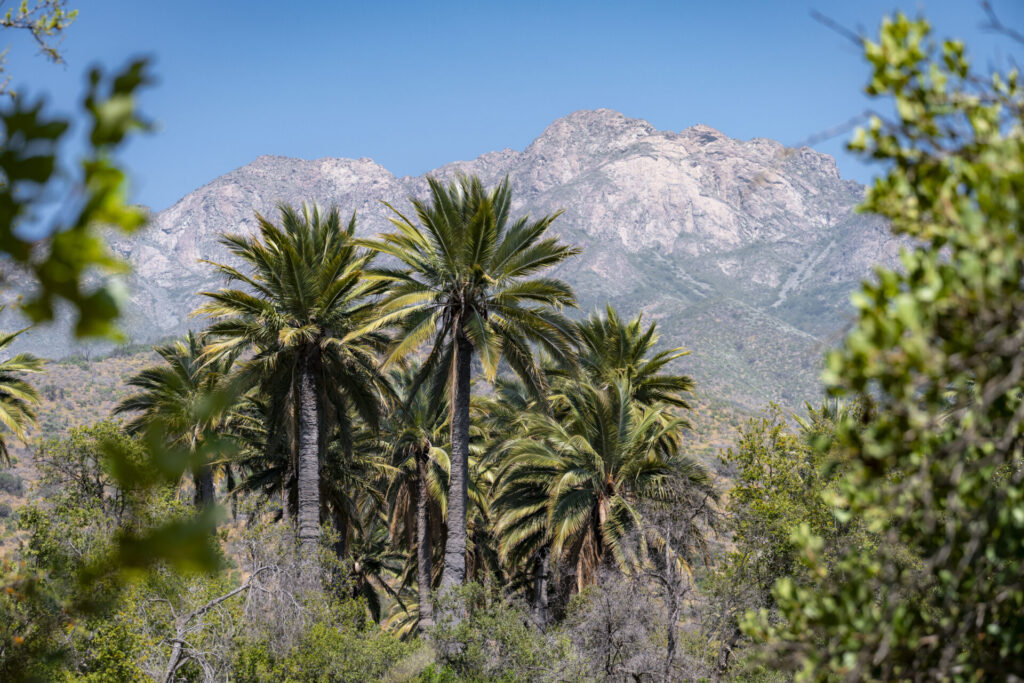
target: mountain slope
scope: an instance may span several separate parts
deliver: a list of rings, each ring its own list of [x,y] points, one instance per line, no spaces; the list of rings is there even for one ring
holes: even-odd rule
[[[584,312],[611,302],[626,312],[641,310],[660,323],[664,340],[693,349],[685,368],[715,393],[752,406],[771,399],[792,405],[815,396],[822,349],[834,340],[851,314],[847,295],[877,262],[893,263],[899,245],[878,220],[853,213],[864,188],[839,176],[833,158],[809,149],[787,149],[770,139],[734,140],[704,125],[672,133],[609,110],[579,111],[555,122],[524,151],[505,150],[438,168],[433,174],[448,178],[459,172],[476,173],[489,185],[508,175],[515,189],[515,211],[536,214],[565,210],[553,229],[585,252],[558,271],[577,289]],[[254,210],[273,217],[276,203],[311,201],[357,212],[361,235],[389,229],[383,199],[404,209],[408,195],[423,195],[427,185],[422,177],[397,177],[369,159],[323,159],[312,161],[264,156],[203,186],[153,218],[150,226],[134,239],[117,241],[116,248],[135,269],[128,283],[132,298],[125,324],[133,342],[153,341],[202,323],[187,318],[199,300],[195,293],[221,285],[202,259],[223,260],[229,258],[217,239],[223,231],[252,231]],[[60,332],[40,330],[24,341],[38,351],[42,344],[53,357],[72,351]]]

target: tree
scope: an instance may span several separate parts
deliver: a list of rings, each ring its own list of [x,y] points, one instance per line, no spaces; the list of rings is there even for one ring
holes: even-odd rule
[[[431,589],[433,585],[431,502],[443,501],[445,480],[450,463],[444,447],[448,408],[444,402],[431,403],[422,389],[414,395],[407,394],[414,382],[416,369],[391,371],[391,382],[399,399],[385,421],[383,438],[389,445],[390,458],[398,473],[389,484],[390,526],[392,538],[396,537],[402,525],[412,538],[410,545],[415,548],[419,630],[424,631],[433,625]],[[408,521],[414,515],[415,523]],[[439,512],[444,508],[435,505]]]
[[[355,216],[344,227],[336,207],[325,213],[304,206],[301,212],[282,204],[279,227],[257,213],[257,235],[226,234],[222,241],[252,273],[248,274],[226,264],[211,263],[229,281],[243,287],[202,293],[210,300],[197,311],[215,320],[207,329],[212,339],[209,354],[250,351],[255,355],[240,364],[240,372],[248,384],[262,386],[271,397],[276,425],[283,421],[286,401],[291,403],[297,457],[298,509],[298,537],[311,554],[320,536],[320,466],[333,425],[340,425],[343,438],[350,438],[350,408],[374,428],[378,424],[387,390],[374,356],[386,341],[383,334],[365,328],[377,316],[373,297],[383,289],[381,283],[365,279],[364,270],[371,262],[374,254],[358,248],[354,240]]]
[[[731,543],[711,581],[710,591],[720,604],[721,637],[716,669],[723,676],[734,664],[734,653],[743,637],[739,622],[747,610],[767,609],[769,613],[777,607],[771,592],[778,580],[786,578],[804,586],[814,579],[803,563],[794,535],[805,529],[823,540],[818,552],[822,564],[833,568],[841,554],[850,547],[866,553],[875,552],[878,538],[867,534],[862,522],[837,516],[832,504],[838,481],[848,470],[836,441],[836,430],[843,421],[865,415],[865,407],[827,399],[818,407],[806,404],[806,414],[788,417],[777,405],[771,404],[762,415],[749,419],[740,432],[737,443],[721,457],[730,474],[732,483],[725,507]]]
[[[64,187],[57,151],[70,126],[69,121],[45,113],[41,102],[31,103],[19,96],[0,113],[3,147],[0,153],[0,253],[9,257],[4,270],[26,272],[28,289],[35,289],[21,309],[35,323],[54,319],[56,301],[63,299],[76,313],[75,335],[80,337],[101,336],[116,339],[122,338],[115,324],[122,295],[117,283],[105,280],[94,286],[85,279],[85,274],[94,269],[107,274],[125,271],[128,267],[109,250],[97,227],[103,225],[131,233],[143,225],[147,214],[140,208],[127,205],[127,177],[112,157],[133,132],[150,127],[135,108],[136,91],[152,82],[147,61],[135,61],[110,78],[97,69],[90,70],[84,105],[88,123],[87,145],[73,191]],[[23,231],[24,223],[36,216],[41,207],[50,204],[46,214],[59,217],[44,232],[43,238],[25,236],[25,231],[38,236],[40,230]],[[70,197],[68,204],[54,212],[51,200],[53,196]]]
[[[666,459],[673,459],[681,446],[683,434],[688,425],[676,411],[690,409],[685,397],[695,386],[691,377],[667,373],[669,365],[687,353],[680,348],[653,352],[659,340],[655,324],[644,327],[641,315],[624,321],[610,305],[603,314],[597,313],[575,324],[578,338],[578,367],[559,367],[549,361],[541,364],[553,392],[539,399],[532,394],[527,386],[513,378],[499,378],[495,383],[493,396],[481,398],[478,402],[481,415],[479,422],[485,426],[489,437],[488,456],[499,470],[507,460],[510,448],[523,436],[524,418],[530,412],[552,415],[556,421],[566,419],[569,409],[562,397],[576,393],[575,383],[581,374],[595,386],[603,386],[626,379],[632,398],[640,406],[668,408],[663,415],[667,428],[659,445]],[[528,500],[534,500],[533,513],[516,518],[514,535],[529,530],[530,539],[518,536],[515,541],[516,550],[505,555],[505,559],[517,568],[531,559],[520,552],[532,553],[532,600],[536,616],[543,622],[547,613],[547,578],[550,572],[550,538],[543,501],[547,499],[546,482],[534,481],[532,492],[528,491],[530,485],[522,481],[517,483],[516,505],[521,515],[526,513],[521,506]]]
[[[207,433],[224,423],[226,415],[202,410],[203,404],[228,381],[234,358],[227,354],[211,359],[205,356],[206,335],[189,332],[184,339],[154,349],[165,363],[146,368],[128,380],[126,385],[137,388],[138,392],[123,399],[114,409],[114,414],[140,413],[125,426],[129,434],[139,435],[157,422],[169,443],[192,454],[197,454]],[[197,507],[211,506],[215,501],[213,470],[210,462],[194,462],[192,471],[195,488],[195,503]]]
[[[567,387],[558,398],[567,407],[564,414],[557,416],[533,412],[524,418],[524,436],[514,443],[502,474],[495,504],[502,512],[497,524],[504,557],[530,557],[538,545],[550,539],[552,555],[572,567],[578,592],[591,583],[608,556],[623,570],[629,573],[643,557],[643,541],[637,550],[627,546],[631,533],[642,530],[641,500],[661,498],[669,489],[669,480],[681,476],[694,486],[709,486],[709,474],[699,462],[674,452],[668,459],[659,444],[679,426],[680,419],[670,417],[665,406],[649,408],[638,405],[628,381],[622,378],[601,387],[585,380]]]
[[[401,332],[386,361],[391,364],[430,340],[430,350],[415,381],[414,389],[432,374],[434,397],[448,385],[451,411],[451,469],[449,481],[447,531],[442,590],[462,584],[466,576],[466,537],[471,361],[476,354],[488,379],[494,379],[501,359],[539,395],[545,382],[530,344],[538,345],[554,358],[569,359],[574,334],[570,323],[558,312],[562,307],[575,305],[574,293],[565,282],[536,274],[564,261],[578,251],[544,235],[558,213],[535,220],[510,218],[511,189],[507,178],[488,193],[477,178],[462,177],[447,185],[429,178],[430,203],[411,199],[419,225],[393,208],[396,231],[366,244],[397,259],[403,267],[377,270],[374,276],[391,288],[374,328],[395,324]]]
[[[874,553],[846,548],[833,569],[821,559],[822,538],[805,530],[798,542],[815,581],[806,587],[784,579],[773,590],[783,621],[774,625],[764,614],[747,618],[747,632],[767,640],[780,659],[799,668],[805,678],[974,680],[1024,676],[1024,461],[1024,292],[1022,288],[1024,197],[1024,96],[1016,70],[983,78],[973,73],[960,41],[931,42],[929,23],[899,15],[882,23],[879,41],[862,40],[872,71],[867,93],[892,101],[895,121],[875,116],[850,147],[887,164],[887,170],[870,188],[862,209],[888,218],[895,233],[911,240],[899,270],[881,269],[855,296],[858,320],[842,347],[828,355],[826,377],[834,392],[871,401],[878,407],[860,419],[844,419],[836,435],[851,472],[841,480],[835,506],[840,519],[860,519],[885,540]],[[908,551],[917,561],[900,561]]]
[[[671,374],[665,371],[676,361],[690,353],[682,348],[674,348],[653,352],[659,340],[655,322],[644,328],[642,313],[627,321],[623,320],[612,306],[607,305],[604,316],[595,314],[576,324],[579,338],[579,358],[580,366],[593,383],[603,384],[625,378],[631,388],[632,396],[640,405],[649,407],[663,405],[676,409],[665,414],[673,419],[680,417],[678,411],[688,411],[692,408],[686,398],[694,390],[695,382],[689,375]],[[683,432],[691,425],[684,420],[677,420],[675,429],[666,432],[661,447],[668,455],[681,449]]]
[[[107,452],[115,442],[124,454],[143,468],[151,464],[143,443],[125,434],[118,423],[106,421],[91,426],[72,428],[66,436],[40,441],[33,458],[39,473],[38,495],[19,512],[18,525],[25,537],[18,554],[2,562],[4,588],[0,593],[0,676],[6,681],[59,680],[62,667],[84,674],[97,668],[106,669],[110,680],[143,680],[129,673],[137,668],[131,660],[134,648],[122,649],[111,634],[117,629],[118,611],[125,591],[117,578],[118,563],[110,562],[126,535],[137,539],[148,530],[172,529],[177,559],[195,558],[181,522],[190,511],[175,500],[173,488],[165,487],[149,491],[122,488],[114,476]],[[123,640],[141,644],[131,634]],[[210,550],[209,535],[201,540]],[[145,549],[152,557],[156,548],[150,546]]]
[[[36,424],[36,416],[33,408],[40,400],[38,393],[34,387],[23,379],[24,373],[38,373],[43,371],[43,361],[30,354],[22,353],[0,362],[0,423],[18,438],[24,440],[28,428]],[[11,460],[6,441],[0,434],[0,464],[10,464]],[[6,349],[22,331],[0,335],[0,350]]]

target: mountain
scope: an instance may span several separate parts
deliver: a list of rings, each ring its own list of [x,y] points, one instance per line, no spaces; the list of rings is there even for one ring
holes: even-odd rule
[[[864,187],[840,177],[833,158],[807,148],[789,149],[770,139],[736,140],[702,124],[680,132],[660,131],[646,122],[604,109],[577,112],[554,122],[522,152],[508,149],[440,167],[432,175],[448,178],[458,173],[476,173],[489,185],[508,175],[515,189],[515,211],[538,215],[564,209],[553,230],[584,250],[557,273],[576,287],[584,312],[612,303],[625,313],[643,310],[648,318],[658,320],[664,340],[693,350],[684,367],[714,393],[752,407],[773,399],[792,406],[821,393],[817,383],[823,349],[837,339],[852,316],[849,294],[877,262],[893,264],[899,245],[879,219],[854,213]],[[276,204],[309,201],[357,212],[360,235],[388,229],[386,201],[405,209],[409,195],[425,195],[425,177],[397,177],[370,159],[298,159],[266,156],[216,179],[153,216],[150,225],[134,238],[117,240],[113,247],[133,265],[125,326],[134,343],[154,341],[201,324],[187,315],[198,303],[197,291],[219,288],[221,282],[201,259],[230,260],[218,237],[225,231],[252,231],[255,210],[273,218]],[[52,328],[33,331],[21,343],[56,358],[75,352],[63,330]]]

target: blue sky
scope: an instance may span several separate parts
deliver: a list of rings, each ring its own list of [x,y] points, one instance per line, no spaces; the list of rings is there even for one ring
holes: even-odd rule
[[[882,16],[896,8],[929,16],[939,35],[962,37],[981,64],[1024,52],[1020,46],[979,29],[985,15],[974,0],[933,2],[805,0],[602,1],[434,2],[138,2],[85,2],[64,43],[67,66],[48,65],[22,38],[12,38],[8,68],[22,91],[47,94],[56,108],[73,112],[89,64],[117,66],[136,55],[152,55],[160,83],[143,97],[144,110],[159,123],[159,132],[132,143],[122,158],[134,177],[134,199],[156,209],[166,208],[189,191],[265,153],[298,157],[370,157],[398,175],[419,174],[456,159],[468,159],[496,148],[524,149],[554,119],[580,109],[608,107],[674,131],[702,122],[737,138],[771,137],[793,146],[862,112],[867,103],[860,92],[868,71],[856,48],[809,16],[816,9],[849,28],[874,32]],[[843,176],[866,182],[875,170],[843,152],[843,137],[814,145],[837,157]],[[1024,1],[994,0],[993,5],[1007,23],[1024,29]]]

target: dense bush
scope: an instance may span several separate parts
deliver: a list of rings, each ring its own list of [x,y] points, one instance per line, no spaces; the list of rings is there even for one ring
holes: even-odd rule
[[[438,652],[439,666],[427,673],[424,680],[437,681],[455,680],[466,681],[525,681],[566,680],[574,658],[566,640],[545,633],[535,624],[528,610],[475,583],[469,583],[457,593],[445,596],[437,607],[441,616],[430,634]],[[452,605],[466,607],[465,617],[456,621],[451,619]]]
[[[356,600],[332,601],[317,612],[316,617],[299,635],[295,644],[283,654],[276,654],[265,639],[244,639],[237,644],[230,679],[242,683],[332,683],[355,682],[380,679],[396,664],[416,650],[419,644],[403,642],[373,624],[367,617],[365,604]]]
[[[12,472],[0,471],[0,490],[14,496],[22,496],[24,492],[24,484],[21,478]]]

